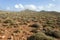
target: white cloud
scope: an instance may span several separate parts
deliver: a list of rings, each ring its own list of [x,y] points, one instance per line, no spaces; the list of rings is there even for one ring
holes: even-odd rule
[[[19,4],[18,6],[16,3],[15,8],[19,8]]]
[[[56,5],[52,3],[48,3],[50,4],[44,6],[42,5],[37,6],[33,4],[25,5],[20,4],[16,4],[14,7],[17,9],[15,10],[23,10],[27,9],[36,11],[47,10],[52,10],[55,6]]]
[[[44,6],[39,6],[38,8],[41,10],[45,9],[44,8]]]
[[[48,4],[47,8],[51,8],[56,6],[55,5],[51,3],[49,4]]]
[[[57,0],[53,0],[51,1],[55,1]]]
[[[20,9],[24,9],[24,6],[21,4],[17,4],[16,3],[15,8]]]
[[[21,4],[19,4],[19,7],[23,9],[24,9],[24,6]]]
[[[44,10],[44,6],[37,6],[36,9],[36,11]]]
[[[32,5],[25,5],[25,9],[34,10],[38,9],[37,8],[36,6],[31,4]]]
[[[10,10],[10,7],[7,7],[6,10]]]
[[[36,10],[38,8],[36,6],[32,4],[28,5],[16,4],[15,7],[17,9],[27,9],[32,10]]]

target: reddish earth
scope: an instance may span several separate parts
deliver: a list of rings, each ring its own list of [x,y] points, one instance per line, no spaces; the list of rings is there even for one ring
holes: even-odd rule
[[[3,11],[0,15],[0,40],[28,40],[26,39],[35,33],[32,32],[33,28],[34,30],[35,28],[31,27],[28,26],[31,25],[35,23],[39,24],[39,28],[37,29],[36,27],[37,31],[40,32],[38,31],[43,31],[43,29],[47,30],[47,32],[50,28],[52,32],[53,31],[59,31],[60,32],[60,13],[56,15],[56,13],[55,15],[53,11],[51,14],[47,14],[51,12],[38,12],[34,13],[36,12],[32,12],[26,11],[28,12],[21,12],[21,15],[19,11],[16,15],[14,12],[10,13],[10,12],[5,14]],[[59,36],[60,37],[59,35],[60,35],[60,34],[57,36]],[[15,23],[16,23],[16,24],[15,25]],[[56,37],[56,39],[57,39],[57,38]],[[59,39],[59,40],[60,40],[60,39]]]
[[[0,32],[1,30],[0,35],[0,40],[28,40],[26,39],[32,35],[34,34],[31,32],[31,31],[35,28],[31,27],[28,26],[34,24],[34,22],[31,22],[26,25],[20,25],[14,28],[14,27],[7,28],[7,27],[2,26],[2,24],[0,24],[1,28],[0,26]],[[42,29],[43,27],[40,25],[41,26],[39,30],[38,31]],[[37,21],[37,23],[38,23],[38,22]],[[55,30],[55,29],[54,28],[54,30]],[[60,40],[60,39],[59,38],[59,40]]]
[[[1,30],[0,36],[0,40],[27,40],[27,36],[28,38],[30,36],[34,33],[30,32],[33,28],[32,27],[28,27],[29,23],[28,25],[20,25],[19,27],[13,28],[0,27],[0,32]],[[19,31],[15,33],[14,32],[14,31]],[[33,23],[32,22],[32,24],[33,24]]]

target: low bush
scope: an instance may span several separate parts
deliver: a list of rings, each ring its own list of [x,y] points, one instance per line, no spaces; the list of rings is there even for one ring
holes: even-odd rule
[[[39,24],[31,24],[33,25],[29,25],[29,27],[39,28],[40,27]]]
[[[48,29],[50,30],[43,29],[46,31],[44,33],[49,36],[57,38],[60,38],[60,31],[55,31]]]
[[[54,40],[56,39],[45,35],[44,33],[40,32],[41,33],[37,33],[33,35],[26,39],[29,40]]]

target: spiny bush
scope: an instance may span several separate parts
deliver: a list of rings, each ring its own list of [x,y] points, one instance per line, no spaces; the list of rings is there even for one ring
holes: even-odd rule
[[[54,31],[53,34],[56,38],[60,38],[60,31]]]
[[[12,32],[14,33],[10,34],[14,36],[15,34],[16,36],[20,34],[17,33],[20,33],[20,30],[16,30],[14,31]]]
[[[17,23],[11,23],[10,26],[13,26],[15,28],[19,26]]]
[[[2,22],[4,23],[13,23],[13,21],[9,19],[7,19]]]
[[[39,28],[40,26],[41,25],[34,23],[36,24],[29,25],[29,27]]]
[[[57,38],[60,38],[60,31],[54,31],[51,29],[46,29],[48,30],[44,29],[45,32],[44,33],[49,36]]]
[[[38,32],[37,29],[34,29],[30,32],[37,33]]]
[[[20,31],[19,30],[15,30],[14,33],[20,33]]]
[[[54,38],[44,35],[46,34],[39,32],[41,33],[37,33],[33,35],[26,39],[29,40],[56,40]]]

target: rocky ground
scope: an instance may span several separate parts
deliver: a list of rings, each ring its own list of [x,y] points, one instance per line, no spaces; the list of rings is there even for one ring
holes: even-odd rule
[[[60,40],[60,13],[58,12],[53,12],[55,11],[50,12],[44,11],[38,12],[27,10],[19,12],[5,12],[1,11],[0,14],[0,40]]]

